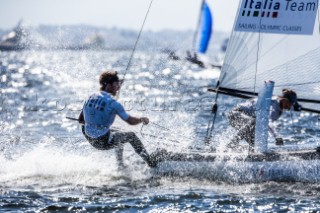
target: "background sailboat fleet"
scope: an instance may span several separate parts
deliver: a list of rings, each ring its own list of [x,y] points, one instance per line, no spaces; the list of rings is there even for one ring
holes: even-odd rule
[[[169,50],[169,58],[176,60],[184,59],[191,63],[195,64],[202,68],[209,68],[216,67],[221,68],[221,66],[214,64],[214,65],[209,63],[208,59],[205,55],[208,49],[213,32],[214,22],[213,15],[211,11],[210,7],[206,0],[202,0],[199,12],[199,15],[197,25],[195,29],[192,44],[191,50],[187,50],[186,55],[183,57],[177,56],[173,50]],[[220,47],[224,52],[225,47]],[[226,44],[222,44],[222,46],[224,45]]]

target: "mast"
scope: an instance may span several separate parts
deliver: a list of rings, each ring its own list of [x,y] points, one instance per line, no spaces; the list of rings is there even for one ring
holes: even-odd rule
[[[208,91],[214,92],[216,93],[215,97],[214,101],[215,100],[214,104],[212,107],[211,115],[212,117],[209,121],[207,128],[207,130],[205,140],[205,144],[210,144],[210,142],[214,128],[214,126],[218,110],[218,99],[220,91],[219,90],[221,82],[223,82],[227,74],[226,72],[221,72],[220,75],[219,79],[217,82],[215,91],[209,89]],[[239,13],[241,5],[241,1],[239,1],[239,3],[237,13],[238,14],[237,17],[239,16]],[[231,37],[234,32],[236,22],[234,22],[233,29],[231,35]],[[229,51],[230,53],[230,49],[227,49],[226,53],[226,57]],[[224,67],[223,65],[221,71],[223,71]],[[203,7],[204,5],[204,0],[202,6]],[[222,94],[226,94],[224,93],[222,92]],[[250,96],[245,96],[248,97]]]
[[[268,151],[268,129],[269,115],[271,102],[273,91],[274,86],[274,82],[272,81],[265,81],[260,89],[258,96],[258,98],[256,108],[256,117],[255,136],[254,151],[260,153],[264,153]]]
[[[202,16],[202,12],[205,2],[205,0],[202,0],[201,6],[200,8],[200,12],[198,18],[198,20],[195,32],[193,37],[192,50],[194,52],[196,52],[196,44],[199,31],[199,29],[201,21]]]

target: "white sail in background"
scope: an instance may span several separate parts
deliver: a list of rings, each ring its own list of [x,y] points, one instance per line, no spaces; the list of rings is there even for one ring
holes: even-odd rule
[[[296,91],[299,99],[303,99],[320,100],[320,39],[319,26],[318,0],[243,0],[240,4],[237,17],[231,37],[222,69],[220,79],[220,87],[253,92],[258,92],[258,89],[265,80],[271,80],[275,82],[274,94],[280,95],[282,88],[289,88]],[[319,103],[316,106],[312,105],[312,109],[320,109]]]

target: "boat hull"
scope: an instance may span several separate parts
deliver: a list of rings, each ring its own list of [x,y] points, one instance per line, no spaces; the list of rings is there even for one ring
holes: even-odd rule
[[[193,178],[204,179],[234,183],[249,183],[270,181],[303,182],[315,183],[320,182],[320,158],[319,151],[313,151],[294,152],[280,153],[252,154],[247,156],[239,154],[193,154],[169,153],[158,155],[158,162],[157,166],[153,171],[153,175],[156,177],[162,177],[164,176],[178,178],[192,177]]]

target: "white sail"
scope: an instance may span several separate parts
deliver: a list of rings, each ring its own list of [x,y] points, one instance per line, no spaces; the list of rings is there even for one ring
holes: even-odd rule
[[[220,87],[253,92],[257,92],[264,80],[271,80],[275,82],[275,86],[274,90],[275,94],[280,95],[282,88],[289,88],[296,91],[299,99],[303,99],[320,100],[320,39],[319,26],[318,0],[243,0],[240,4],[237,17],[230,40],[220,78]],[[312,109],[320,109],[318,104],[312,105]]]

